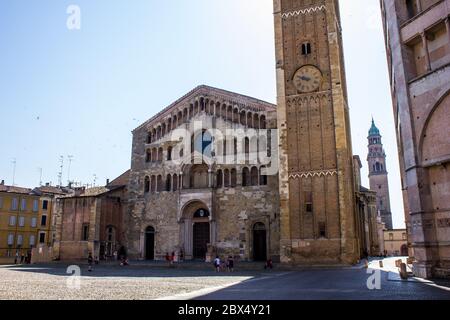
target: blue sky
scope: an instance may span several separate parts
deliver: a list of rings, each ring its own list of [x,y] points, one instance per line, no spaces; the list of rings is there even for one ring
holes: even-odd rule
[[[15,180],[16,185],[32,187],[39,184],[41,167],[43,182],[58,183],[59,157],[65,156],[63,182],[68,178],[68,155],[73,155],[70,177],[83,183],[93,183],[96,174],[98,184],[104,184],[107,178],[113,179],[129,168],[131,155],[131,131],[166,106],[199,84],[206,84],[248,95],[272,102],[276,102],[274,37],[273,32],[272,0],[173,0],[167,1],[145,0],[58,0],[2,0],[0,4],[0,120],[0,179],[11,185],[13,173],[13,159],[17,160]],[[383,135],[387,156],[395,227],[404,227],[403,211],[396,142],[380,13],[377,0],[341,0],[343,31],[353,138],[353,152],[361,156],[363,163],[363,183],[367,186],[367,134],[372,114]],[[81,10],[81,30],[69,30],[66,25],[68,5],[77,4]]]

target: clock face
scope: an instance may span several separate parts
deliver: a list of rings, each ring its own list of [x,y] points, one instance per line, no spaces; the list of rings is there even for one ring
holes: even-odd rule
[[[302,67],[298,70],[296,72],[293,79],[294,84],[298,91],[303,93],[307,93],[312,92],[316,90],[320,87],[322,80],[322,72],[316,67],[311,65],[307,65]]]

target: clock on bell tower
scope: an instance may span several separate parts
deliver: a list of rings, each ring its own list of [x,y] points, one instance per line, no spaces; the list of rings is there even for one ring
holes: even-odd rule
[[[354,263],[359,257],[359,249],[356,237],[355,198],[352,165],[352,154],[342,41],[338,0],[274,0],[278,109],[278,125],[280,142],[279,161],[280,196],[281,206],[281,243],[280,254],[282,262],[302,264],[329,263]]]

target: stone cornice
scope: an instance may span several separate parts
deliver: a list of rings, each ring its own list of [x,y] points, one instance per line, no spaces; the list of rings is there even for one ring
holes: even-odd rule
[[[201,85],[192,90],[174,102],[157,114],[132,131],[134,131],[158,122],[169,116],[173,111],[180,107],[186,107],[186,104],[193,102],[200,98],[203,98],[230,105],[234,107],[237,106],[240,110],[244,109],[253,112],[267,112],[276,110],[276,105],[271,103],[248,96],[221,89],[203,85]]]
[[[300,172],[293,172],[289,174],[289,179],[301,179],[314,177],[333,176],[338,174],[338,173],[337,169],[329,169],[325,170],[310,171]]]

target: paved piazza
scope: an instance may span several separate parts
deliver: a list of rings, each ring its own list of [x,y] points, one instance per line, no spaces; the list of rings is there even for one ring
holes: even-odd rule
[[[360,267],[329,269],[314,269],[290,271],[274,270],[270,272],[261,271],[242,271],[231,274],[227,273],[217,274],[206,265],[204,269],[190,270],[183,268],[169,268],[163,265],[150,267],[138,264],[129,267],[111,266],[97,266],[92,273],[87,272],[87,266],[82,266],[79,290],[72,287],[77,284],[66,273],[66,266],[61,264],[37,266],[0,266],[0,299],[93,299],[97,300],[106,299],[179,299],[222,300],[226,299],[239,300],[268,300],[349,299],[353,300],[364,299],[446,299],[450,299],[450,282],[424,282],[412,279],[406,282],[399,280],[391,265],[393,260],[386,260],[384,269],[380,273],[380,290],[368,290],[366,281],[370,276],[365,268]],[[376,270],[378,265],[376,261],[371,263],[370,267]]]

